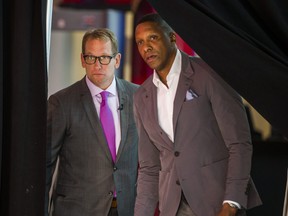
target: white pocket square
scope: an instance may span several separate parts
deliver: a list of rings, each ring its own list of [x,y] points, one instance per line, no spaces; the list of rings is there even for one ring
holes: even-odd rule
[[[189,89],[186,93],[186,101],[188,101],[198,97],[198,95],[191,89]]]

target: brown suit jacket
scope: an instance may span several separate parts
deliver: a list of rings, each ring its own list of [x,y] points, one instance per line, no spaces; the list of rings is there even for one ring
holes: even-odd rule
[[[145,81],[135,94],[134,99],[134,111],[139,137],[139,143],[138,150],[140,167],[139,171],[137,193],[134,216],[152,216],[158,201],[161,215],[172,216],[176,214],[180,201],[182,190],[190,206],[197,216],[215,216],[222,206],[223,200],[232,200],[237,202],[244,208],[249,208],[259,205],[261,201],[250,177],[252,150],[251,140],[247,118],[241,97],[199,58],[190,58],[182,52],[182,68],[174,103],[173,123],[175,139],[173,143],[159,125],[157,113],[157,90],[152,81],[152,76]],[[197,95],[192,99],[186,96],[191,90]]]

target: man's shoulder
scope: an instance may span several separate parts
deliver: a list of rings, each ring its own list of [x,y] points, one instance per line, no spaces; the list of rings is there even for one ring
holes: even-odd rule
[[[190,61],[199,65],[200,66],[205,68],[209,67],[207,63],[201,58],[197,56],[189,56]]]
[[[123,79],[121,78],[116,78],[116,80],[118,84],[119,85],[117,85],[120,90],[124,90],[134,92],[139,88],[139,85]]]
[[[135,97],[139,97],[142,94],[148,90],[152,90],[150,89],[152,88],[154,84],[153,83],[153,76],[149,76],[140,86],[135,93]]]
[[[83,80],[79,80],[72,84],[56,92],[54,95],[58,95],[61,96],[59,95],[71,94],[73,92],[78,91],[80,90],[78,90],[83,83],[82,84]]]

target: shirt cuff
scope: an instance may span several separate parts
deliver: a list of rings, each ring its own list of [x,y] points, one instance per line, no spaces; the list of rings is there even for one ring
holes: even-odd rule
[[[225,200],[224,199],[223,204],[226,203],[230,203],[236,205],[238,209],[241,209],[241,205],[238,203],[234,201],[229,200]]]

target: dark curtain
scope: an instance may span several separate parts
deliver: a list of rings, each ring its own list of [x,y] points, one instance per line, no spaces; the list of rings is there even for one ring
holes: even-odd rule
[[[288,138],[288,38],[288,1],[284,0],[240,0],[236,1],[226,0],[219,1],[211,0],[147,0],[155,9],[171,26],[193,49],[202,58],[218,73],[270,123],[275,131],[276,129]]]
[[[44,194],[45,184],[46,114],[47,83],[46,72],[46,41],[45,37],[46,21],[46,0],[11,0],[7,1],[1,1],[1,74],[0,78],[1,86],[1,117],[1,158],[1,198],[0,215],[5,216],[39,216],[43,215],[44,209]]]
[[[135,41],[134,34],[133,35],[133,39],[132,54],[133,52],[132,65],[133,70],[132,77],[132,82],[138,84],[142,84],[152,73],[153,72],[149,67],[143,60],[138,51]],[[151,5],[146,1],[140,1],[139,5],[137,5],[137,11],[135,11],[135,14],[133,27],[135,27],[135,22],[139,19],[145,14],[155,12],[155,11]]]

